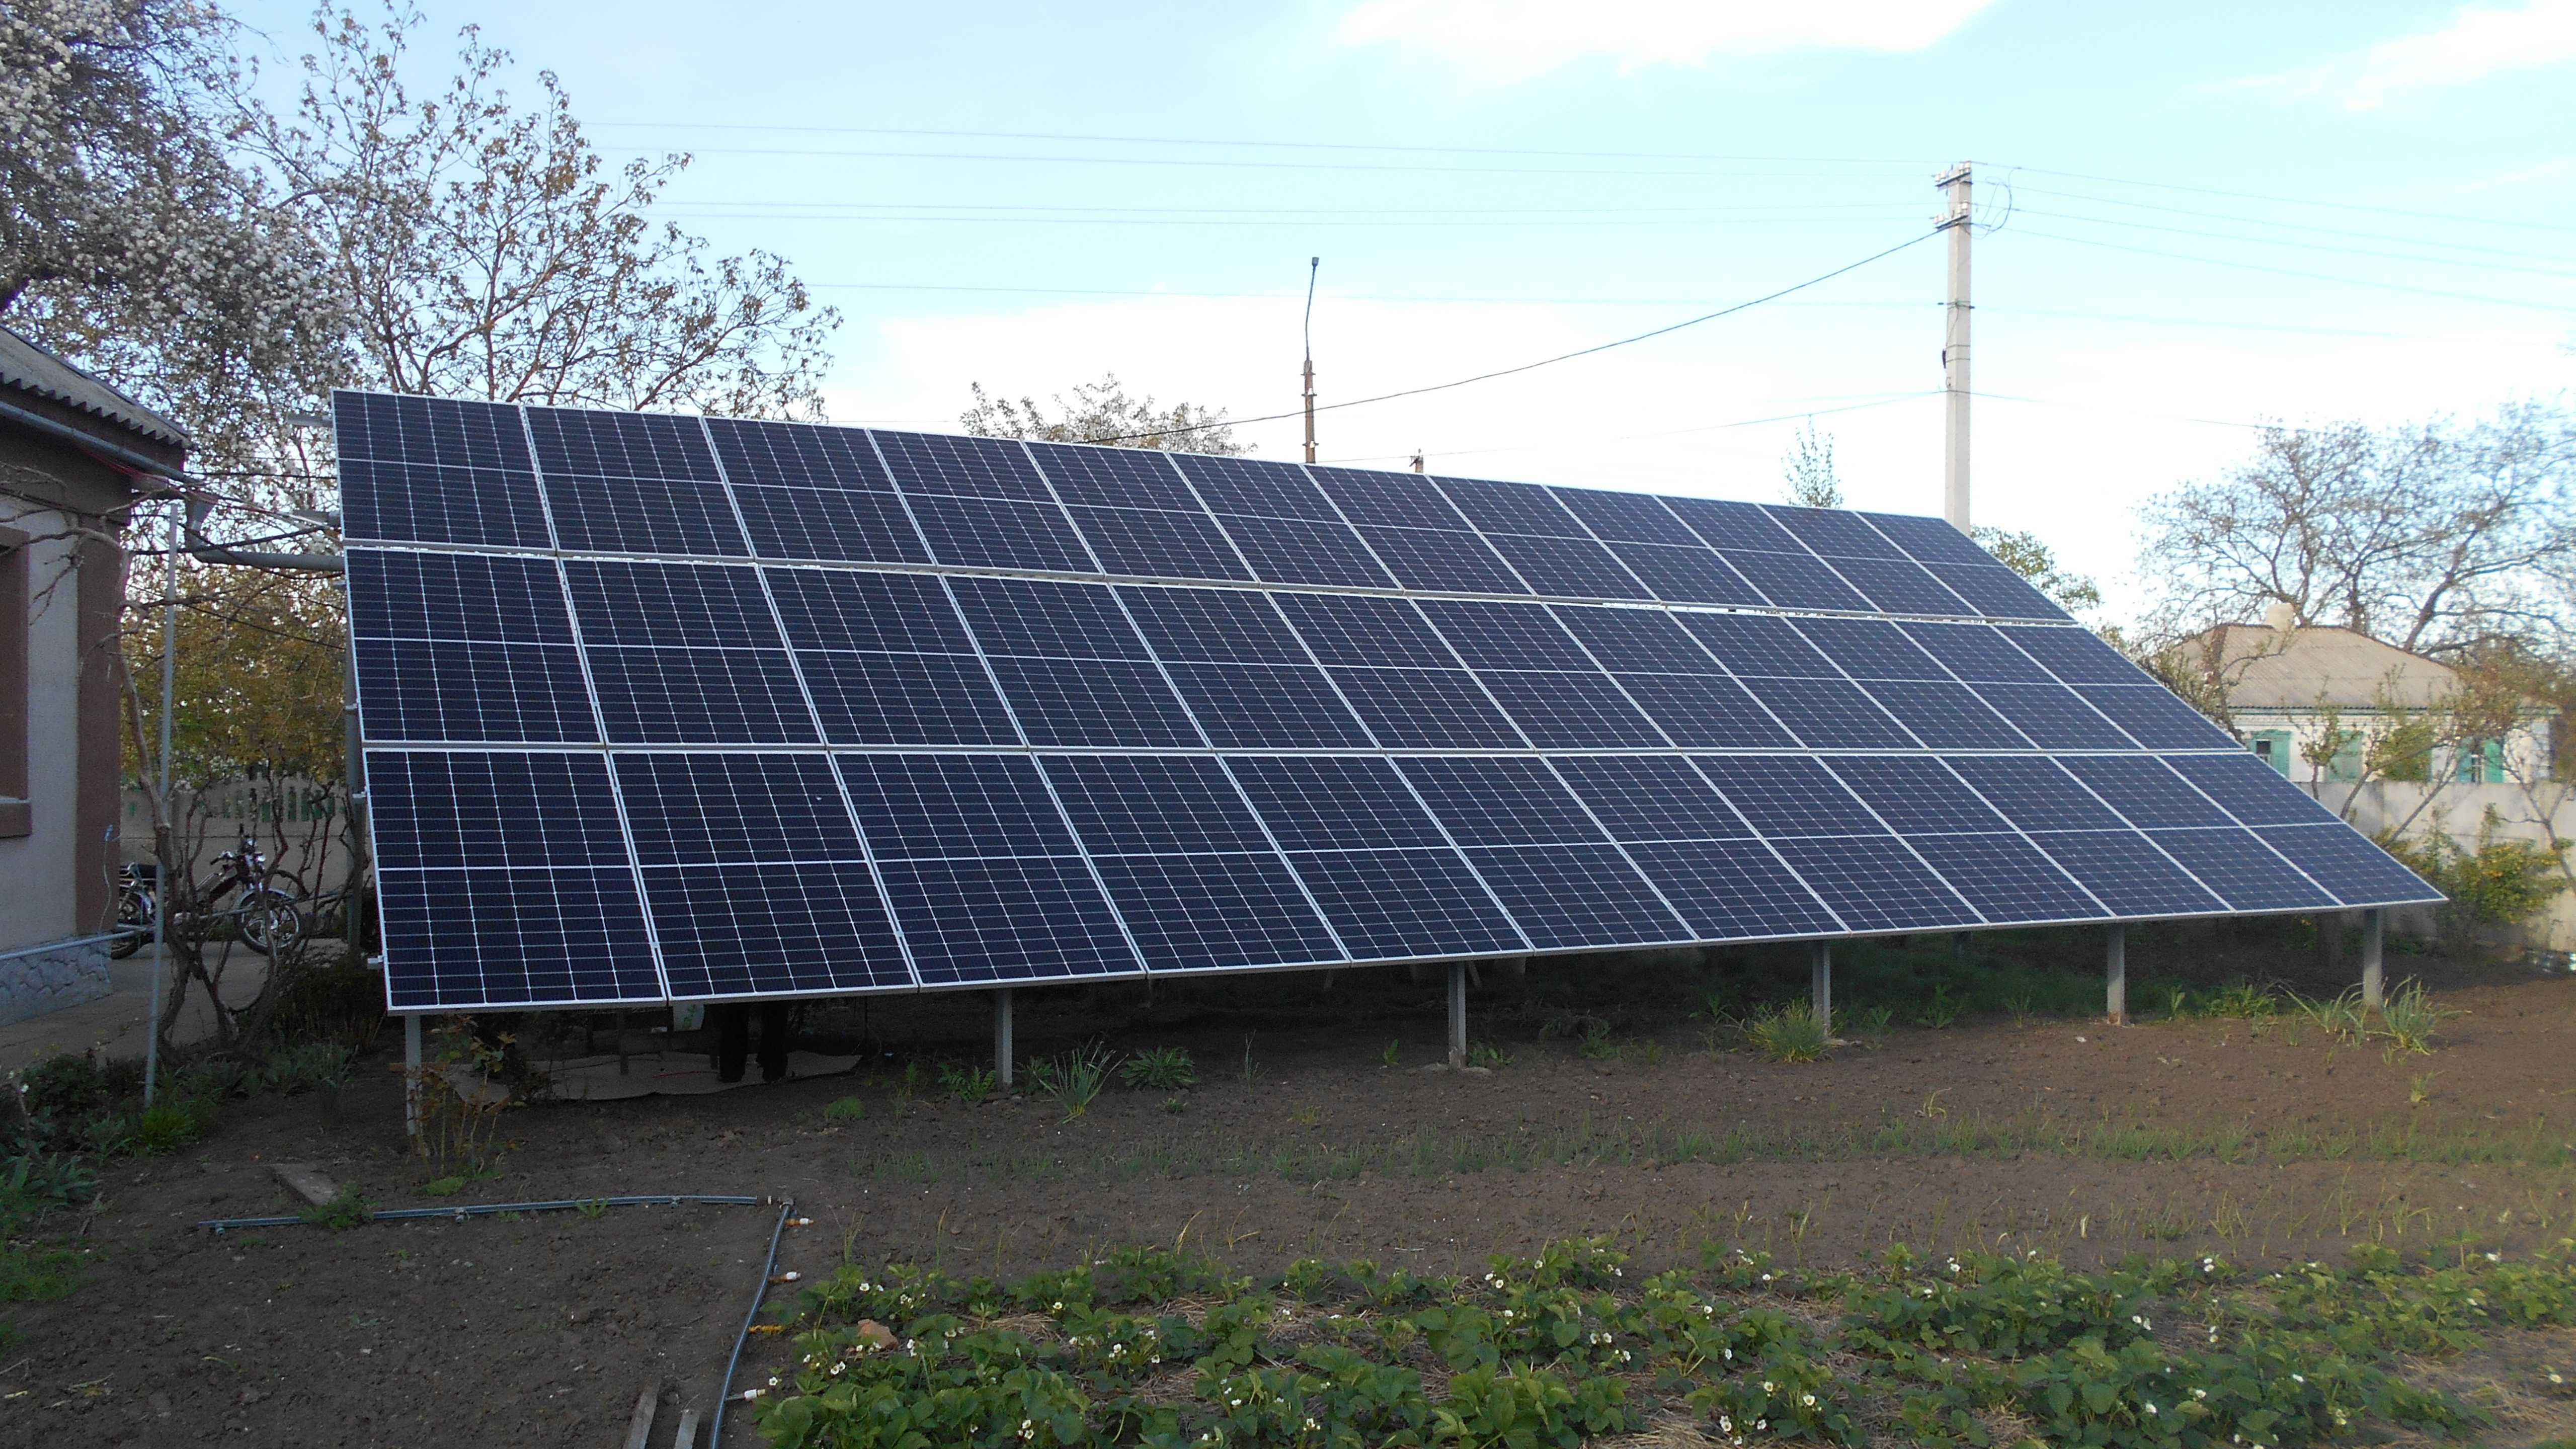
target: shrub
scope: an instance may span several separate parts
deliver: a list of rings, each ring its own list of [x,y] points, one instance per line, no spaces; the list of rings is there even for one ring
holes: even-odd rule
[[[1036,1088],[1063,1109],[1067,1123],[1082,1116],[1101,1091],[1119,1058],[1104,1045],[1096,1043],[1057,1056],[1031,1059],[1027,1074]]]
[[[991,1069],[965,1067],[954,1063],[942,1063],[939,1069],[940,1086],[951,1098],[967,1106],[979,1105],[990,1097],[996,1086],[996,1075]]]
[[[2447,899],[2437,912],[2444,950],[2454,961],[2473,961],[2481,933],[2490,927],[2514,925],[2533,917],[2568,886],[2563,864],[2567,842],[2543,843],[2497,838],[2504,821],[2494,806],[2486,808],[2473,846],[2463,847],[2439,831],[2414,840],[2386,836],[2379,843],[2442,892]]]

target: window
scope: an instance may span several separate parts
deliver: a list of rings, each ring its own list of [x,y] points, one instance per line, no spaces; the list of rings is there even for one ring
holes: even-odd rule
[[[29,738],[31,706],[30,651],[30,536],[17,530],[0,527],[0,838],[25,836],[31,833]]]
[[[2364,777],[2366,742],[2359,731],[2349,732],[2327,763],[2324,779],[2335,782],[2357,782]]]
[[[2292,752],[2292,734],[2284,730],[2254,731],[2249,738],[2250,747],[2255,756],[2285,776],[2289,775]]]
[[[2503,742],[2498,739],[2472,739],[2462,741],[2458,753],[2457,780],[2462,783],[2480,783],[2499,784],[2504,782]]]

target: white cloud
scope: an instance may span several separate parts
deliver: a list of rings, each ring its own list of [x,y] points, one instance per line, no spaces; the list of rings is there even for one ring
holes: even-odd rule
[[[1522,78],[1582,59],[1604,57],[1626,68],[1660,65],[1701,65],[1718,55],[1837,49],[1894,52],[1925,49],[1950,34],[1993,0],[1680,0],[1411,0],[1365,0],[1345,17],[1339,32],[1347,43],[1388,42],[1423,47],[1500,78]]]
[[[2530,0],[2518,8],[2469,7],[2458,11],[2444,28],[2394,39],[2313,67],[2242,82],[2246,87],[2303,99],[2327,96],[2355,110],[2375,108],[2402,94],[2465,84],[2510,71],[2544,68],[2576,60],[2576,0]]]

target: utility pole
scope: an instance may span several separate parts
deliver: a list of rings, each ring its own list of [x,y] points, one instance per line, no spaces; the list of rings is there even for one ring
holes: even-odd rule
[[[1313,256],[1310,260],[1310,280],[1305,309],[1303,383],[1304,435],[1304,461],[1310,465],[1317,461],[1316,439],[1314,421],[1314,373],[1311,344],[1311,317],[1316,278],[1321,258]]]
[[[1410,470],[1418,474],[1426,473],[1426,460],[1423,452],[1418,449],[1413,454],[1409,463]]]
[[[1948,232],[1948,295],[1943,360],[1945,376],[1945,477],[1944,510],[1947,521],[1964,533],[1971,532],[1970,489],[1970,315],[1972,180],[1970,163],[1962,162],[1935,180],[1944,195],[1944,210],[1935,228]]]

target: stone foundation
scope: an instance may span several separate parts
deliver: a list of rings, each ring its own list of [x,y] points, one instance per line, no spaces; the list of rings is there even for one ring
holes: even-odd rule
[[[109,960],[103,947],[91,944],[0,959],[0,1026],[105,998],[111,991]]]

